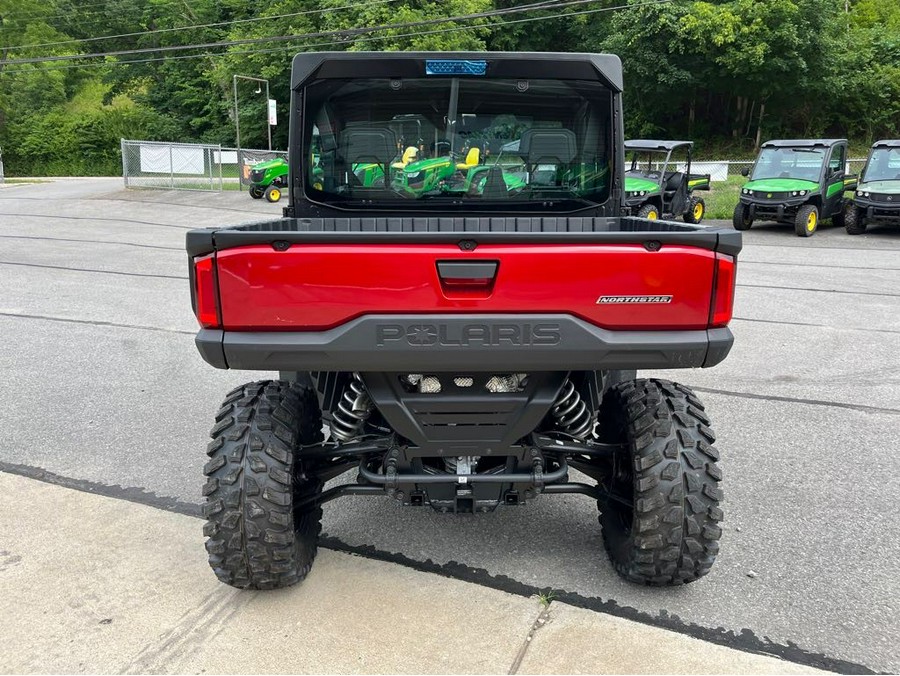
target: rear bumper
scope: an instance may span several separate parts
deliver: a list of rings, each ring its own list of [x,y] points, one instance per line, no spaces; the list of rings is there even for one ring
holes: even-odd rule
[[[731,348],[734,337],[728,328],[666,331],[613,331],[600,328],[568,314],[487,315],[479,314],[443,315],[368,315],[326,331],[282,332],[243,332],[202,329],[195,340],[203,359],[216,368],[279,371],[379,371],[435,372],[459,370],[484,371],[530,371],[683,368],[710,367],[724,360]]]

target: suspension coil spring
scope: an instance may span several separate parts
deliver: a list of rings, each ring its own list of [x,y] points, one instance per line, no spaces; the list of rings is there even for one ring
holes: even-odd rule
[[[373,404],[358,373],[353,373],[352,377],[332,414],[330,429],[332,437],[340,441],[349,441],[359,435],[372,411]]]
[[[582,440],[587,438],[592,430],[593,424],[591,413],[572,382],[567,380],[559,396],[553,405],[551,411],[557,422],[558,427],[565,433]]]

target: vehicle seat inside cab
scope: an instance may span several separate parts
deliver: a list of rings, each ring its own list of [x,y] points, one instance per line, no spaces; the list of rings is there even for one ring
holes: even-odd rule
[[[472,146],[467,153],[464,162],[455,164],[457,169],[465,171],[478,165],[480,161],[480,148],[476,146]]]
[[[403,169],[410,163],[416,160],[418,155],[418,149],[414,146],[408,146],[402,154],[400,161],[394,162],[391,166],[395,169]]]
[[[346,171],[351,185],[361,187],[358,179],[352,169],[354,165],[365,163],[378,164],[385,170],[385,175],[390,162],[396,155],[396,139],[393,132],[389,129],[380,127],[356,127],[346,129],[341,136],[341,150],[339,159],[342,165],[342,171]]]
[[[539,183],[550,185],[556,184],[560,168],[573,162],[577,154],[577,144],[574,132],[567,129],[536,129],[532,128],[524,131],[519,144],[519,155],[523,157],[526,164],[526,170],[534,183],[540,165],[552,165],[554,178],[545,177],[545,180],[538,180]]]

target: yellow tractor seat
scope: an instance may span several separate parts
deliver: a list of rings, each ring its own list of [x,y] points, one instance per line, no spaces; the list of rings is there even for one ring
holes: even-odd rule
[[[467,170],[478,165],[480,160],[480,149],[477,147],[471,147],[467,154],[464,162],[455,164],[458,170]]]
[[[406,165],[415,160],[418,154],[418,149],[414,146],[408,146],[401,157],[401,160],[392,164],[392,168],[397,169],[402,169],[406,167]]]

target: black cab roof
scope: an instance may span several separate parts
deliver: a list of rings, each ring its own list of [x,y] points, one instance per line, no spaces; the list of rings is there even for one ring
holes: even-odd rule
[[[621,92],[623,85],[621,61],[617,55],[588,53],[511,52],[302,52],[295,55],[292,65],[292,89],[296,90],[312,77],[333,78],[405,78],[420,77],[426,74],[427,62],[435,62],[442,66],[455,66],[445,71],[427,73],[432,76],[450,76],[463,74],[456,66],[463,67],[472,61],[481,70],[468,74],[490,78],[579,79],[604,81],[614,91]]]
[[[846,144],[848,139],[780,139],[767,141],[760,147],[831,147],[842,143]]]
[[[693,145],[693,141],[665,140],[634,139],[625,141],[625,149],[642,150],[649,150],[670,151],[680,147]]]

